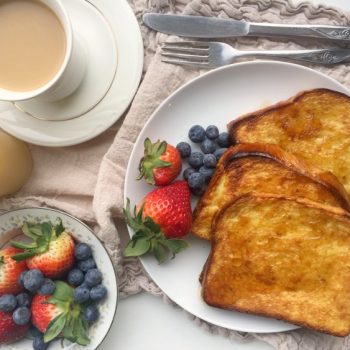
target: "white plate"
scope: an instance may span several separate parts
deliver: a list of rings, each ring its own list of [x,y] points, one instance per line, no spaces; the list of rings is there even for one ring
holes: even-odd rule
[[[188,141],[187,133],[191,126],[197,124],[205,126],[216,124],[222,132],[228,122],[243,114],[290,97],[302,90],[322,87],[340,91],[349,94],[348,90],[338,82],[316,71],[298,65],[265,61],[257,61],[228,66],[207,73],[180,88],[161,104],[151,117],[139,135],[130,158],[126,174],[125,189],[125,196],[130,198],[132,205],[139,202],[151,188],[143,181],[136,181],[138,163],[143,153],[143,141],[147,136],[154,140],[165,140],[174,145],[181,141]],[[213,324],[238,331],[267,333],[285,331],[297,328],[296,326],[273,319],[236,312],[218,309],[205,304],[201,297],[201,289],[198,279],[210,250],[210,243],[190,236],[189,241],[191,246],[173,260],[160,266],[153,257],[146,257],[141,259],[144,266],[148,273],[167,296],[187,311]],[[134,233],[129,230],[130,235]]]
[[[51,344],[49,348],[53,350],[69,349],[94,350],[100,345],[106,336],[111,326],[115,316],[118,298],[118,290],[115,272],[110,257],[102,244],[96,237],[90,228],[74,217],[66,213],[57,210],[46,208],[27,208],[23,209],[19,209],[6,212],[0,215],[0,248],[8,243],[9,240],[14,238],[9,231],[17,227],[22,226],[25,221],[32,221],[37,222],[50,221],[55,222],[59,216],[62,220],[64,225],[76,240],[89,244],[92,248],[95,261],[97,266],[101,271],[103,275],[103,283],[106,287],[108,291],[108,296],[99,306],[101,317],[89,330],[89,335],[91,342],[88,346],[82,346],[68,342],[70,341],[64,341],[64,347],[61,346],[61,341],[56,341]],[[32,341],[27,338],[15,343],[0,347],[9,350],[25,350],[32,349]]]
[[[126,0],[80,0],[82,4],[88,2],[98,9],[108,22],[115,37],[118,57],[117,71],[113,82],[108,92],[101,102],[85,114],[77,118],[63,121],[50,121],[40,120],[30,116],[16,108],[12,103],[0,101],[0,127],[12,135],[29,143],[51,147],[67,146],[82,143],[95,137],[107,129],[119,119],[130,103],[136,91],[141,78],[143,63],[143,45],[140,30],[136,19]]]

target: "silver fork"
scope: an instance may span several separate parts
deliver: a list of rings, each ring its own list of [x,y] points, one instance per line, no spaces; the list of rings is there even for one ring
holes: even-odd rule
[[[341,49],[337,48],[329,49],[303,50],[280,50],[258,51],[240,51],[233,48],[228,44],[217,42],[189,41],[187,42],[169,42],[162,44],[162,61],[173,64],[190,66],[196,68],[213,68],[230,64],[241,58],[261,58],[281,60],[288,60],[309,62],[326,65],[336,64],[344,61],[350,58],[350,49]]]

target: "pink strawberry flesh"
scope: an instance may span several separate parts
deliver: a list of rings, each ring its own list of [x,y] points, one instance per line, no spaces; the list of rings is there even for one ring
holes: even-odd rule
[[[22,291],[24,289],[18,284],[18,279],[20,275],[23,271],[27,270],[27,266],[25,261],[17,262],[11,258],[13,255],[18,254],[23,252],[23,250],[12,247],[8,247],[0,250],[0,296],[6,294],[16,294]]]

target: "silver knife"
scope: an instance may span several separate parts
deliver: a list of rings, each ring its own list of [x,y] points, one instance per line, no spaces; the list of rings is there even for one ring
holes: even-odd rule
[[[241,20],[227,19],[199,16],[177,15],[152,13],[148,13],[143,16],[144,23],[149,27],[159,32],[181,36],[195,38],[221,38],[245,36],[282,37],[307,37],[346,41],[350,41],[350,27],[342,26],[301,25],[258,23],[254,23]]]

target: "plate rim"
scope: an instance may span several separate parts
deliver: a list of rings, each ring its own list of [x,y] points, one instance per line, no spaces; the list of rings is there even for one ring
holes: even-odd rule
[[[111,116],[102,128],[98,116],[106,111],[97,111],[93,118],[97,120],[85,135],[71,135],[63,139],[58,139],[54,134],[48,139],[43,139],[36,132],[32,135],[27,133],[23,134],[24,131],[16,132],[17,127],[7,121],[3,121],[0,114],[0,128],[15,137],[30,144],[48,147],[64,147],[77,145],[95,138],[104,132],[116,123],[123,115],[132,101],[136,93],[142,77],[144,61],[144,50],[141,30],[136,17],[132,9],[126,0],[117,1],[105,0],[99,2],[96,0],[82,0],[97,8],[97,10],[102,13],[111,29],[113,34],[117,50],[117,66],[114,79],[110,88],[111,89],[113,85],[118,84],[118,73],[122,70],[132,71],[133,78],[128,89],[119,105],[117,113],[113,110],[109,111]],[[124,43],[132,43],[135,51],[135,62],[133,66],[128,69],[120,65],[121,60],[120,58],[121,54],[127,62],[128,50],[120,50],[120,43],[116,34],[116,30],[110,23],[118,18],[106,14],[111,6],[114,8],[115,12],[123,16],[127,17],[128,31],[132,36],[132,40],[127,41],[123,38]],[[93,113],[93,109],[102,104],[106,98],[110,100],[114,98],[114,95],[108,96],[108,91],[103,99],[91,110],[78,118],[59,121],[52,121],[44,127],[47,129],[54,128],[56,122],[60,127],[66,124],[66,128],[70,129],[79,127],[79,122],[84,123],[84,116],[89,113]],[[33,128],[35,128],[35,123],[39,122],[43,125],[49,121],[43,120],[39,120],[33,117]],[[11,102],[1,101],[4,105],[11,106],[11,110],[18,111]],[[7,108],[1,113],[6,113]],[[78,121],[77,125],[74,124]]]
[[[114,272],[115,280],[116,293],[115,308],[111,321],[105,334],[99,343],[95,346],[95,350],[101,346],[108,335],[115,321],[117,315],[117,311],[120,299],[119,285],[117,272],[112,260],[108,252],[100,238],[96,235],[90,227],[82,221],[73,215],[61,210],[53,208],[43,207],[37,206],[39,207],[34,207],[27,206],[29,207],[25,207],[7,210],[0,213],[0,219],[4,216],[12,213],[17,212],[28,210],[39,210],[53,212],[58,213],[61,215],[63,214],[84,227],[98,240],[102,248],[105,252],[109,260],[111,265]]]
[[[201,74],[182,85],[173,92],[165,99],[160,104],[152,113],[141,130],[135,142],[131,153],[130,154],[126,171],[123,192],[123,201],[125,207],[127,200],[126,188],[130,186],[131,180],[130,175],[132,164],[131,160],[135,156],[137,146],[143,136],[144,131],[163,107],[173,98],[180,93],[190,85],[224,70],[228,70],[237,67],[253,65],[265,65],[269,64],[290,67],[311,72],[333,82],[336,85],[343,90],[346,90],[347,94],[350,95],[350,89],[345,86],[333,78],[323,73],[311,68],[299,64],[281,61],[267,60],[258,60],[236,63],[220,67]],[[217,326],[226,328],[235,331],[263,334],[275,333],[274,331],[234,329],[221,324],[215,323],[204,319],[199,315],[188,310],[179,305],[183,310],[197,317],[203,321]],[[145,265],[142,257],[139,259],[144,269],[161,291],[178,306],[178,303],[167,295],[167,294],[158,284],[152,276],[152,273],[146,265]],[[281,320],[291,327],[284,329],[277,332],[285,332],[300,329],[300,326]],[[127,227],[128,233],[130,237],[134,234],[128,225]]]

